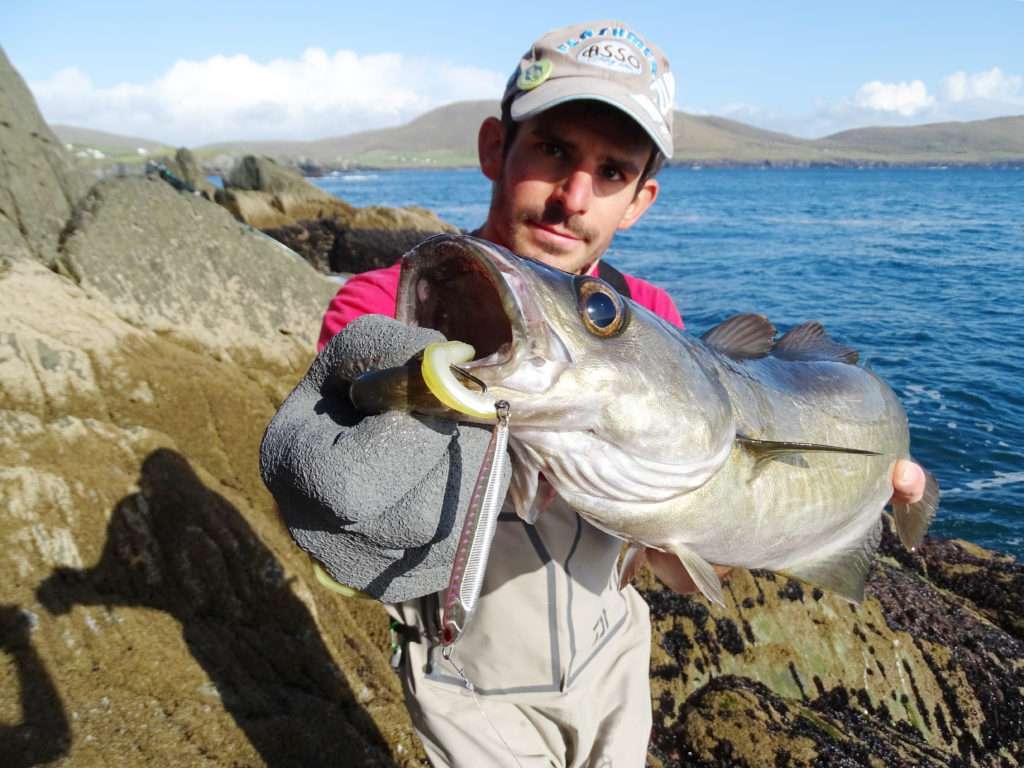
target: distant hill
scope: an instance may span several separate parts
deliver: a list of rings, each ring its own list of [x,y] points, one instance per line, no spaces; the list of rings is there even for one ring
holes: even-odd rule
[[[812,140],[761,129],[727,118],[675,113],[675,164],[732,165],[786,165],[1024,164],[1024,115],[961,123],[942,123],[903,127],[855,129]],[[403,125],[311,141],[242,141],[203,146],[195,150],[198,159],[211,169],[226,170],[236,157],[247,154],[267,155],[311,173],[358,167],[447,167],[476,165],[476,132],[484,117],[499,114],[497,101],[466,101],[439,107]],[[153,142],[63,126],[53,126],[59,138],[70,143],[102,147],[142,148],[162,147]],[[78,140],[91,134],[96,136],[95,144]]]
[[[824,161],[821,153],[814,149],[813,142],[784,134],[761,129],[742,123],[719,117],[691,115],[676,111],[674,122],[674,143],[676,150],[673,162],[688,164],[698,163],[719,164],[761,164],[766,162],[784,164]]]
[[[142,149],[148,154],[155,154],[168,151],[171,146],[152,140],[127,136],[96,130],[61,124],[52,124],[51,128],[60,141],[77,149],[90,149],[97,150],[108,156],[139,155],[138,149]]]
[[[952,163],[1021,162],[1024,158],[1024,116],[1014,116],[960,123],[956,122],[939,123],[908,127],[878,127],[849,130],[817,140],[818,144],[847,152],[861,151],[883,156],[897,157],[906,162],[931,162],[937,155]]]
[[[498,101],[464,101],[434,109],[401,126],[362,132],[308,142],[236,142],[204,146],[195,151],[200,158],[209,158],[224,154],[234,155],[256,153],[294,161],[307,160],[318,165],[341,167],[352,165],[385,167],[430,166],[467,166],[477,164],[476,138],[479,125],[487,116],[499,114]]]

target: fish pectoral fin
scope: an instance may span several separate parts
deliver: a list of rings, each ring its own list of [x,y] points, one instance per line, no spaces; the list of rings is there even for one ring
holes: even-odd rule
[[[906,548],[912,551],[919,545],[935,514],[939,503],[940,492],[937,482],[932,474],[925,470],[926,483],[924,493],[920,501],[912,505],[893,504],[893,513],[897,532],[901,541]]]
[[[535,523],[539,510],[535,502],[537,494],[539,477],[537,468],[525,460],[515,451],[509,451],[512,467],[512,474],[509,493],[515,512],[521,519],[530,524]]]
[[[857,351],[836,342],[829,336],[823,326],[818,321],[810,321],[792,328],[776,342],[771,352],[774,357],[790,361],[828,361],[855,364],[860,356]]]
[[[684,544],[677,544],[670,547],[671,551],[676,554],[683,566],[702,594],[712,602],[720,606],[725,607],[724,595],[720,579],[713,566]]]
[[[638,544],[630,544],[626,552],[623,556],[621,566],[619,572],[619,578],[618,582],[620,590],[624,589],[631,581],[637,573],[642,565],[646,562],[646,548]]]
[[[882,530],[882,522],[880,517],[862,539],[851,546],[818,560],[813,560],[789,567],[781,571],[785,575],[799,579],[835,592],[853,603],[859,604],[864,598],[864,583],[880,542]]]
[[[739,360],[766,357],[772,349],[776,329],[765,316],[757,314],[750,313],[736,315],[725,320],[702,335],[701,340],[709,347],[733,359]]]
[[[839,453],[855,455],[878,456],[882,454],[873,451],[820,444],[765,440],[747,437],[741,434],[736,434],[736,442],[750,452],[758,462],[810,452],[822,452]]]

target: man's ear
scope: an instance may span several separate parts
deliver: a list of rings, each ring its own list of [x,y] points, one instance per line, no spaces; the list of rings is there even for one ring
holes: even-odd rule
[[[481,124],[478,134],[478,156],[482,172],[489,180],[494,181],[499,178],[503,164],[503,150],[504,130],[500,120],[495,117],[489,117]]]
[[[647,179],[637,192],[634,198],[628,206],[617,228],[623,230],[629,228],[640,219],[657,198],[660,186],[656,179]]]

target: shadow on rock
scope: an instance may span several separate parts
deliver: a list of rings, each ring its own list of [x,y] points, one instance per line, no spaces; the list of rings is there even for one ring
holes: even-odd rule
[[[167,612],[180,622],[189,650],[208,675],[224,705],[268,766],[360,765],[365,766],[393,766],[386,744],[374,723],[355,698],[324,645],[308,608],[294,596],[275,557],[263,544],[235,507],[203,484],[182,455],[163,448],[150,454],[142,465],[139,493],[124,497],[114,509],[100,563],[88,570],[61,569],[39,587],[39,599],[54,613],[66,612],[74,605],[100,604],[144,607]]]
[[[70,743],[69,722],[55,685],[31,643],[29,616],[15,605],[0,605],[0,651],[10,656],[13,661],[19,685],[22,720],[17,724],[0,723],[0,750],[5,768],[18,768],[52,761],[67,754]]]

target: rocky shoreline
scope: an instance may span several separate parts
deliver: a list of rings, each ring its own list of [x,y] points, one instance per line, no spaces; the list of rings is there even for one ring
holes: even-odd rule
[[[693,170],[714,169],[762,169],[785,170],[812,169],[846,169],[859,170],[882,169],[928,169],[937,167],[955,169],[1024,170],[1024,161],[971,162],[943,161],[902,162],[877,160],[867,161],[787,161],[765,160],[749,162],[735,160],[667,162],[669,167]],[[477,164],[456,164],[440,166],[411,165],[407,166],[384,166],[360,163],[326,164],[309,161],[294,161],[286,157],[275,158],[276,163],[305,177],[325,177],[334,173],[371,172],[398,170],[475,169]],[[210,175],[224,175],[229,173],[236,160],[232,160],[232,165],[228,166],[216,163],[203,163],[203,170]]]
[[[386,615],[375,603],[342,599],[317,586],[306,558],[291,542],[258,475],[257,450],[264,425],[312,359],[321,312],[337,287],[322,272],[355,271],[392,260],[414,239],[448,226],[425,210],[358,209],[324,195],[297,175],[255,158],[240,165],[223,190],[204,189],[186,154],[166,167],[201,194],[179,191],[158,176],[96,180],[80,173],[39,115],[28,89],[0,51],[0,485],[4,583],[0,597],[0,658],[4,659],[0,708],[0,750],[4,765],[328,765],[417,766],[425,764],[390,667]],[[737,572],[728,580],[726,609],[665,591],[649,576],[640,584],[652,610],[652,683],[656,718],[648,762],[654,766],[1015,766],[1024,754],[1024,565],[963,541],[927,540],[917,553],[906,553],[888,536],[860,607],[774,574]]]

